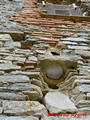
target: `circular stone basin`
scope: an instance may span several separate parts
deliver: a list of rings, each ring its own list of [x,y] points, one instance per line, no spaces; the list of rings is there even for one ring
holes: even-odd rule
[[[58,66],[56,66],[49,68],[46,72],[46,74],[48,78],[57,80],[60,79],[63,74],[63,70],[62,67]]]

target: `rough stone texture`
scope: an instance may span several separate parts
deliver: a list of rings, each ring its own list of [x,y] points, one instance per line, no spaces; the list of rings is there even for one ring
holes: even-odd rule
[[[39,120],[37,119],[44,120],[77,120],[77,119],[81,120],[86,119],[84,120],[90,120],[90,92],[90,63],[90,22],[86,21],[86,17],[84,17],[84,21],[77,21],[76,19],[70,20],[59,19],[53,18],[49,18],[41,17],[42,13],[40,9],[38,9],[36,4],[37,0],[0,0],[0,29],[1,27],[0,34],[0,98],[2,101],[0,101],[0,120]],[[86,118],[82,117],[80,118],[74,117],[76,118],[69,118],[49,117],[43,112],[47,108],[42,105],[37,102],[38,106],[36,104],[36,101],[40,101],[40,103],[43,103],[43,96],[47,95],[48,92],[55,92],[65,93],[69,97],[68,99],[74,103],[77,107],[78,113],[80,114],[84,113],[88,115]],[[55,66],[59,66],[63,68],[63,74],[67,73],[63,79],[57,80],[51,79],[45,80],[47,79],[46,72]],[[42,65],[42,69],[40,69],[38,57],[39,55],[43,55]],[[31,104],[30,100],[34,100],[35,106],[33,108],[33,110],[28,108]],[[52,77],[59,77],[52,74]],[[59,100],[55,98],[51,100],[51,104],[54,99]],[[44,114],[43,118],[39,117]],[[46,54],[48,55],[47,60],[46,59]],[[86,4],[85,0],[81,0],[85,3]],[[67,3],[63,0],[65,5]],[[37,116],[38,118],[33,117],[33,116]],[[45,71],[45,74],[41,74]],[[56,89],[51,89],[51,87],[54,88]],[[44,60],[47,62],[45,64]],[[4,100],[9,100],[5,102]],[[55,113],[57,109],[53,112]],[[44,107],[39,107],[39,106],[43,106]],[[41,111],[41,114],[38,112]],[[90,3],[89,1],[88,7]],[[56,104],[56,102],[53,103]],[[51,72],[50,75],[51,77]],[[36,109],[37,106],[37,111]]]
[[[7,84],[14,83],[18,83],[22,82],[23,83],[30,82],[30,80],[27,76],[21,75],[7,75],[5,76],[0,76],[0,84],[9,83]]]
[[[26,75],[30,77],[38,78],[40,74],[40,72],[30,72],[18,71],[14,71],[12,72],[11,73],[11,74],[16,75]]]
[[[2,99],[6,100],[4,99],[9,100],[14,100],[19,101],[24,100],[22,101],[26,100],[26,96],[24,94],[20,93],[14,93],[4,92],[0,92],[0,99]]]
[[[6,64],[0,64],[0,70],[8,71],[19,70],[22,68],[19,66],[8,63],[4,63]]]
[[[27,95],[29,100],[38,100],[42,99],[43,95],[42,96],[42,92],[40,88],[40,87],[37,86],[29,83],[17,83],[13,84],[7,87],[7,89],[13,91],[17,91],[15,92],[19,91],[26,95]]]
[[[44,81],[51,87],[56,87],[54,86],[63,81],[64,81],[64,80],[67,76],[68,69],[76,69],[77,65],[77,62],[72,59],[74,57],[70,57],[70,58],[66,56],[54,56],[56,57],[52,56],[40,56],[39,59],[40,63],[40,67],[44,77]],[[49,77],[54,79],[50,79],[47,77],[48,76],[47,72],[48,73],[47,71],[52,71],[50,70],[54,67],[57,67],[61,69],[62,67],[63,71],[63,74],[61,70],[59,71],[56,70],[57,72],[55,76],[59,77],[57,79],[59,80],[55,80],[55,79],[54,75],[53,78],[50,74]],[[58,76],[56,75],[61,74]],[[47,76],[45,75],[47,74]]]
[[[0,31],[1,35],[3,32],[3,37],[5,33],[6,34],[10,34],[13,40],[16,41],[20,41],[24,39],[24,33],[20,31],[13,31],[7,30],[9,31]],[[15,25],[16,25],[16,24],[15,23]]]
[[[47,112],[45,107],[43,107],[45,106],[36,101],[2,101],[3,111],[4,114],[9,115],[17,115],[15,116],[19,115],[18,116],[22,115],[22,116],[26,115],[31,116],[29,115],[37,116],[41,116],[42,114],[46,114],[46,112]]]
[[[77,111],[77,109],[74,104],[68,97],[67,95],[66,97],[66,95],[59,92],[51,92],[47,93],[44,99],[45,105],[51,114],[52,113],[57,113],[55,114],[62,112],[60,113],[71,112],[72,113]]]

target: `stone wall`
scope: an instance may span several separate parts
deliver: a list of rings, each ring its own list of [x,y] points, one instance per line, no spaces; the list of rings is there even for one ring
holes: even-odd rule
[[[34,0],[30,1],[25,0],[23,4],[25,8],[22,8],[19,13],[12,8],[13,3],[9,1],[2,1],[1,4],[5,8],[6,6],[11,6],[11,11],[8,7],[6,14],[4,9],[1,9],[2,15],[4,21],[1,21],[0,42],[0,120],[54,120],[52,119],[59,120],[84,120],[82,119],[89,120],[90,118],[90,22],[84,21],[79,22],[71,21],[67,21],[63,19],[41,18],[41,11],[37,7],[35,3],[38,1]],[[64,117],[59,117],[55,116],[63,113]],[[49,116],[48,113],[54,113],[54,116]],[[10,12],[12,14],[10,17]],[[67,113],[68,117],[66,115]]]

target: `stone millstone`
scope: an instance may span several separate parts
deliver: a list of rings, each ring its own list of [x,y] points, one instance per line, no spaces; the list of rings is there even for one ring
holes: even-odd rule
[[[57,66],[49,68],[46,72],[46,74],[48,78],[57,80],[60,79],[60,78],[63,74],[63,70],[60,66]]]

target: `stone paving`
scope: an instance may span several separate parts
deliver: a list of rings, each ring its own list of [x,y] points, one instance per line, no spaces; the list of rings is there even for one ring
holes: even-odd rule
[[[10,1],[8,0],[2,0],[0,4],[3,8],[3,9],[0,8],[2,13],[0,17],[1,17],[0,26],[1,27],[0,34],[0,120],[60,120],[84,120],[82,119],[89,120],[90,118],[90,59],[90,22],[84,21],[78,23],[73,21],[66,21],[61,19],[59,20],[48,18],[48,19],[40,17],[40,11],[37,7],[35,3],[38,0],[23,0],[25,1],[17,0]],[[65,117],[48,116],[49,112],[57,114],[65,114],[72,115],[72,113],[79,114],[85,113],[88,116],[82,116],[78,118],[73,116]],[[16,5],[17,8],[13,7],[13,5]],[[19,8],[17,4],[21,6]]]

